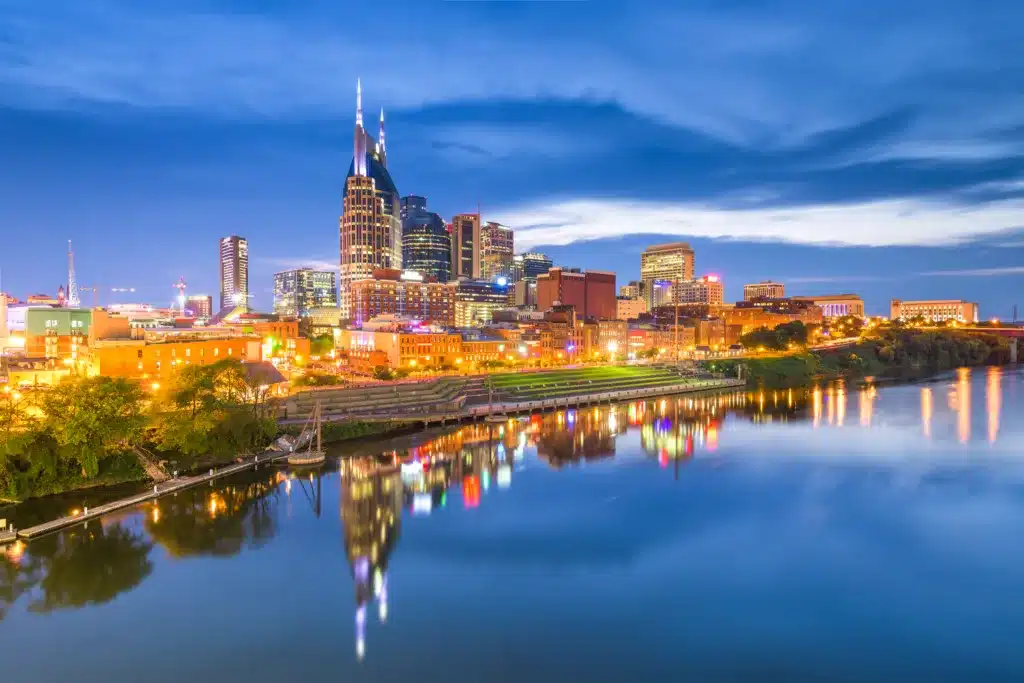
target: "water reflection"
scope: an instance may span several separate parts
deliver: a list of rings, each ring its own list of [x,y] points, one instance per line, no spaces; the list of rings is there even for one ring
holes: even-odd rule
[[[513,500],[520,487],[528,488],[528,471],[556,472],[557,482],[572,481],[571,470],[605,472],[621,463],[636,464],[677,492],[702,464],[717,464],[727,458],[760,458],[781,448],[772,439],[788,434],[814,443],[815,455],[826,460],[855,443],[865,442],[884,456],[900,449],[926,458],[924,450],[913,451],[912,442],[968,453],[958,444],[992,444],[984,452],[1012,453],[1022,431],[1000,417],[1005,405],[1008,415],[1021,379],[998,370],[963,371],[927,386],[857,386],[840,383],[798,390],[729,393],[710,397],[676,397],[608,406],[581,407],[510,420],[500,425],[473,424],[389,442],[390,450],[366,447],[339,462],[338,470],[298,471],[268,467],[242,474],[208,488],[199,488],[29,544],[8,547],[0,564],[0,619],[107,604],[145,582],[160,559],[228,558],[265,547],[293,524],[304,523],[328,530],[335,568],[346,560],[351,578],[352,612],[344,610],[346,641],[358,659],[369,658],[368,632],[389,620],[389,597],[402,595],[410,569],[402,573],[393,558],[400,539],[415,537],[416,524],[435,524],[442,509],[466,519],[482,519],[505,494]],[[80,506],[81,496],[41,502],[37,505]],[[25,506],[25,517],[39,517],[40,510]]]

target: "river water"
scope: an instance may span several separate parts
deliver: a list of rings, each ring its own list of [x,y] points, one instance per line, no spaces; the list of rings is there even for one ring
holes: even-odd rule
[[[0,681],[18,682],[205,681],[654,681],[1024,681],[1024,374],[983,368],[916,385],[674,398],[539,415],[498,426],[475,425],[339,449],[341,458],[314,472],[267,467],[7,550],[0,564]],[[104,496],[92,493],[24,505],[12,513],[18,524]]]

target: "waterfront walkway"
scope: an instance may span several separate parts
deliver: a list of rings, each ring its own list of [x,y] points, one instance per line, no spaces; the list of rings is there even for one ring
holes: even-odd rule
[[[196,486],[226,476],[287,457],[289,453],[268,452],[255,456],[245,457],[243,462],[212,469],[207,473],[195,476],[170,479],[154,485],[151,489],[135,495],[91,508],[86,508],[79,514],[66,516],[38,525],[17,531],[17,538],[28,540],[101,517],[106,514]]]

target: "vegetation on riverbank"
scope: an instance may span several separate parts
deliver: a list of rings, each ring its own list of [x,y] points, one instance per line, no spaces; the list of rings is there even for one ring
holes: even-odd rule
[[[146,391],[141,385],[123,379],[100,377],[67,380],[55,387],[30,390],[6,389],[0,393],[0,499],[18,500],[90,487],[146,479],[146,474],[139,461],[138,450],[148,451],[168,463],[168,470],[186,471],[231,461],[240,454],[262,450],[277,436],[278,428],[267,388],[237,360],[229,359],[207,366],[186,365],[167,389]],[[349,423],[324,426],[324,439],[330,441],[382,434],[393,428],[386,424]]]
[[[894,327],[876,332],[847,347],[839,349],[807,350],[784,356],[717,361],[710,364],[710,369],[736,377],[741,370],[749,385],[770,388],[796,387],[823,379],[852,378],[869,376],[910,378],[921,377],[959,367],[1007,363],[1009,359],[1008,341],[995,335],[969,334],[952,330],[924,331]]]

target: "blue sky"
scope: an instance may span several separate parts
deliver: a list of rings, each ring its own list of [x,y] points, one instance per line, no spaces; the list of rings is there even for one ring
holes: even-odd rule
[[[748,280],[782,279],[793,293],[859,292],[872,312],[886,312],[889,298],[966,298],[980,301],[983,315],[1007,317],[1014,302],[1024,305],[1024,9],[1016,2],[603,2],[384,2],[356,20],[346,3],[313,1],[113,0],[0,0],[0,257],[5,289],[17,295],[53,290],[65,277],[65,241],[74,239],[80,284],[138,288],[138,297],[165,304],[182,274],[193,292],[217,293],[217,238],[234,232],[250,238],[250,286],[260,307],[269,307],[272,272],[303,263],[336,265],[341,188],[351,157],[355,80],[362,77],[368,121],[381,106],[387,111],[389,165],[401,193],[423,194],[441,215],[476,209],[515,228],[518,245],[540,248],[565,265],[616,270],[622,283],[637,276],[643,245],[684,238],[695,244],[698,273],[720,273],[734,299]]]

